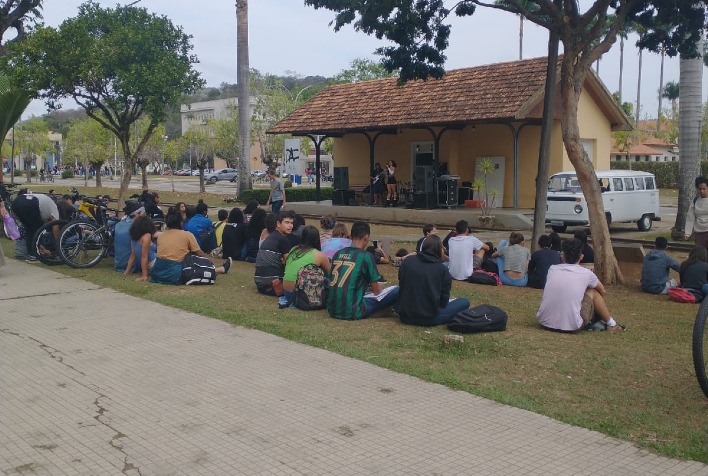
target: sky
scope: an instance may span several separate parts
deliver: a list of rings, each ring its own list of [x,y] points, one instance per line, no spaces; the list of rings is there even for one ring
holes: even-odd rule
[[[349,67],[355,58],[379,59],[373,51],[386,43],[356,31],[350,25],[335,33],[330,24],[335,13],[304,6],[303,0],[249,0],[249,44],[250,66],[264,73],[332,76]],[[236,83],[236,14],[233,0],[141,0],[138,5],[158,14],[165,15],[191,35],[194,51],[200,62],[194,66],[210,86],[217,87],[223,82]],[[515,15],[479,7],[472,17],[451,19],[452,30],[445,69],[454,69],[519,59],[519,20]],[[641,115],[656,118],[658,106],[660,55],[645,51],[642,62]],[[631,36],[625,45],[622,101],[636,102],[639,56],[635,45],[636,37]],[[81,0],[44,0],[44,23],[56,27],[64,20],[76,15]],[[523,58],[546,56],[547,31],[526,21],[524,25]],[[619,42],[600,61],[600,76],[611,93],[619,90]],[[679,80],[679,59],[666,57],[664,69],[664,83]],[[34,101],[24,116],[45,114],[47,110],[41,102]],[[704,99],[708,94],[708,74],[704,73],[703,89]],[[117,2],[99,0],[102,6],[113,7]],[[76,108],[74,103],[66,102],[64,108]],[[590,0],[580,0],[582,6]],[[669,107],[665,99],[663,107]]]

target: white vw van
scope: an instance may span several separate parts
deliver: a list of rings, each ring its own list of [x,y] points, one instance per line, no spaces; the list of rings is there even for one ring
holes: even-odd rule
[[[646,172],[623,170],[613,170],[609,171],[597,171],[596,174],[602,186],[602,195],[605,213],[608,223],[619,222],[636,222],[639,231],[647,231],[651,229],[652,221],[659,221],[659,194],[654,175]],[[548,183],[546,223],[556,232],[564,232],[568,226],[589,226],[587,204],[575,172],[562,172],[551,176]]]

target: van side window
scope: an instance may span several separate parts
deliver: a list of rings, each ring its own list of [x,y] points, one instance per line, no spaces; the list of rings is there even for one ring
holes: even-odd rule
[[[636,179],[635,177],[636,190],[644,190],[644,181],[642,177],[637,177]]]
[[[626,191],[633,191],[634,189],[634,183],[632,178],[624,178],[624,182]]]
[[[652,177],[645,177],[644,180],[645,180],[646,190],[654,190],[655,188],[654,182],[654,178]]]
[[[621,178],[613,178],[613,187],[614,191],[623,191],[623,183]]]

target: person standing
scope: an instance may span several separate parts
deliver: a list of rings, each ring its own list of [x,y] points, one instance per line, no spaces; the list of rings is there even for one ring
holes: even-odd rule
[[[465,298],[450,299],[452,278],[448,270],[442,263],[442,242],[437,235],[431,234],[424,238],[417,254],[403,261],[399,270],[399,297],[393,309],[399,314],[402,323],[423,326],[433,326],[449,323],[458,312],[469,308],[470,304],[469,300]]]
[[[282,181],[278,178],[274,170],[269,170],[270,186],[270,191],[266,206],[270,203],[272,213],[277,215],[286,204],[286,195]]]
[[[696,180],[697,197],[692,201],[687,214],[685,228],[685,235],[684,237],[687,241],[693,233],[695,244],[698,246],[708,246],[708,179],[699,176]]]
[[[396,169],[397,165],[394,160],[390,160],[387,165],[386,174],[387,200],[387,206],[395,206],[398,199],[397,186],[397,180],[395,174]]]
[[[333,256],[329,279],[330,285],[327,308],[330,317],[345,320],[358,320],[368,317],[378,311],[392,305],[397,300],[399,291],[398,285],[384,289],[383,285],[379,282],[382,278],[377,269],[372,255],[365,250],[369,241],[370,227],[366,222],[354,222],[351,229],[352,245],[338,251]],[[365,297],[365,292],[370,287],[374,297]]]

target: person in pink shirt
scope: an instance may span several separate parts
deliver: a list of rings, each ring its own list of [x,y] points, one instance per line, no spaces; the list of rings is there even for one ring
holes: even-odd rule
[[[612,332],[626,329],[612,318],[605,301],[606,289],[593,272],[579,264],[582,258],[583,243],[578,238],[563,242],[563,264],[552,265],[549,269],[542,299],[537,315],[537,320],[542,327],[552,330],[566,332],[573,332],[587,328],[590,324],[592,329],[606,329]]]

